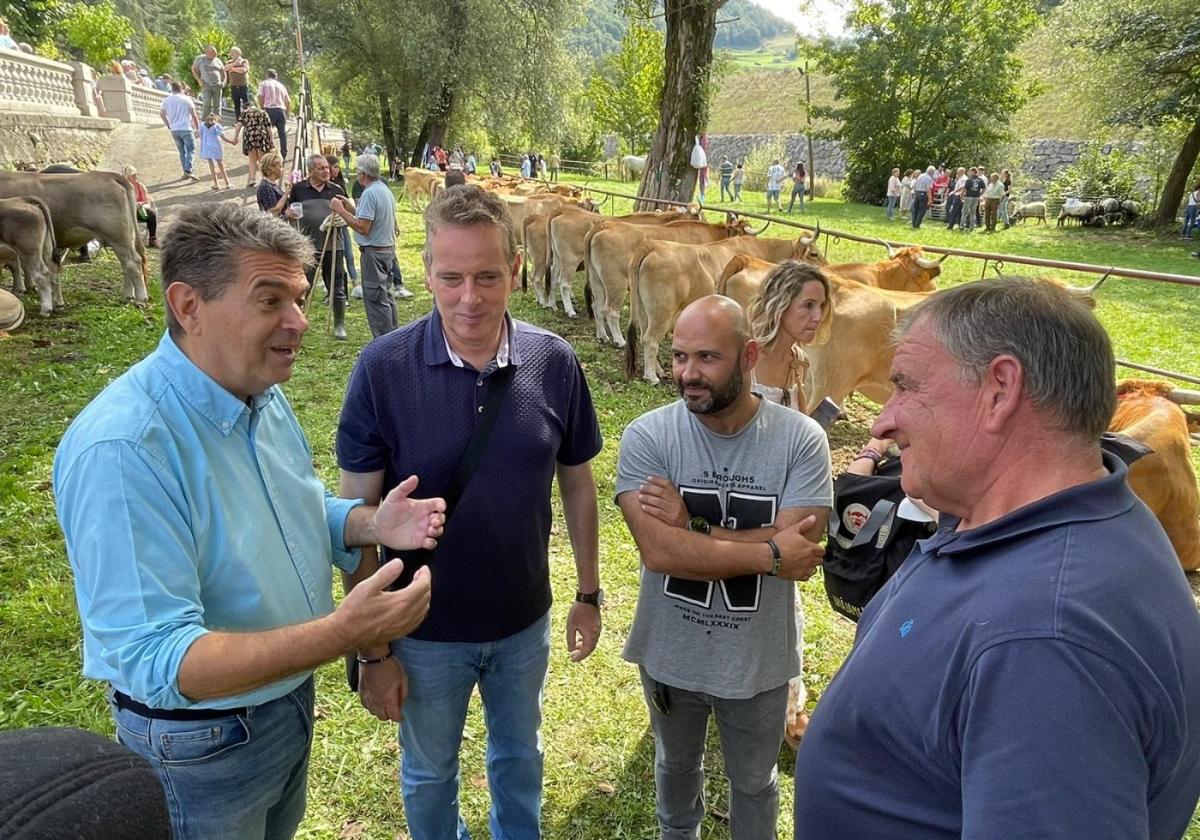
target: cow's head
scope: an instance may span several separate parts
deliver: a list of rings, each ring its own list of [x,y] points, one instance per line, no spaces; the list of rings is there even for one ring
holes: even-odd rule
[[[806,261],[815,265],[822,266],[829,265],[828,261],[821,253],[817,244],[820,234],[820,225],[819,220],[814,230],[810,235],[802,235],[795,241],[792,259]]]
[[[726,220],[723,225],[724,231],[726,236],[731,238],[737,236],[753,236],[761,232],[751,229],[749,221],[745,219],[732,216],[732,214],[728,214]]]
[[[937,287],[935,280],[941,271],[941,264],[950,254],[944,254],[939,260],[930,259],[922,257],[922,249],[916,246],[905,248],[893,254],[888,251],[892,259],[905,273],[907,279],[903,291],[926,292],[935,291]]]

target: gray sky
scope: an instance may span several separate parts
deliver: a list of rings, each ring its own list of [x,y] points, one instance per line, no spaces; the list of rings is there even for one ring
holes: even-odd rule
[[[839,34],[843,31],[844,11],[838,0],[806,0],[809,11],[801,12],[801,0],[751,0],[757,5],[794,24],[801,33],[810,35],[831,34]]]

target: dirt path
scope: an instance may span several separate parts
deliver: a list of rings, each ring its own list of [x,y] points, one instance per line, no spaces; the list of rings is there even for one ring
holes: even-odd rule
[[[214,201],[253,204],[255,200],[255,189],[245,187],[248,169],[246,157],[242,155],[240,145],[224,146],[224,161],[232,189],[212,191],[207,162],[199,159],[197,150],[193,172],[202,180],[194,182],[182,177],[179,155],[173,140],[165,126],[154,126],[123,124],[116,129],[108,151],[99,168],[120,172],[126,164],[132,164],[139,170],[139,178],[149,191],[158,209],[160,224],[168,223],[181,208]]]

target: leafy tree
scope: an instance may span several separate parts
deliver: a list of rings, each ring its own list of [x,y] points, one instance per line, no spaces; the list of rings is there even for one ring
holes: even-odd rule
[[[1135,198],[1136,174],[1136,163],[1133,157],[1114,148],[1106,155],[1099,144],[1093,144],[1086,148],[1074,164],[1057,171],[1047,188],[1047,199],[1058,203],[1067,197],[1093,199],[1111,197],[1123,200]]]
[[[847,193],[856,201],[877,201],[883,194],[887,173],[895,166],[922,166],[940,160],[977,160],[987,157],[989,149],[1007,138],[1009,120],[1030,94],[1020,81],[1021,64],[1012,52],[1037,21],[1036,0],[853,0],[846,20],[848,35],[842,42],[826,41],[820,56],[820,67],[833,75],[838,105],[812,109],[814,117],[834,118],[842,125],[837,133],[848,158]]]
[[[98,68],[104,68],[110,61],[122,58],[125,53],[124,43],[133,38],[134,30],[129,19],[119,14],[110,0],[104,0],[94,5],[78,2],[68,7],[62,22],[62,28],[68,43],[82,54],[88,63]]]
[[[27,42],[38,45],[51,39],[60,18],[64,11],[63,4],[58,0],[4,0],[0,0],[0,15],[9,25],[13,38],[19,42]]]
[[[175,61],[175,46],[169,39],[148,31],[143,38],[146,62],[154,78],[170,71]]]
[[[589,85],[588,95],[594,110],[596,124],[601,130],[614,132],[624,139],[632,153],[643,151],[655,129],[663,83],[663,35],[653,28],[636,23],[626,32],[618,52],[602,60]]]
[[[1182,122],[1187,126],[1151,222],[1168,225],[1173,223],[1185,193],[1189,175],[1200,155],[1200,17],[1194,3],[1183,0],[1128,0],[1119,4],[1094,0],[1075,0],[1058,8],[1051,18],[1068,44],[1082,47],[1093,59],[1086,74],[1082,91],[1105,106],[1105,117],[1111,124],[1169,128]]]

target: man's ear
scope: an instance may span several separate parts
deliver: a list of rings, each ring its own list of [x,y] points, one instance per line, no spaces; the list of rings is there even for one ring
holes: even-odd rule
[[[199,334],[200,326],[198,312],[201,301],[200,295],[190,286],[181,282],[174,282],[168,285],[164,293],[164,304],[168,307],[184,334],[189,335]]]
[[[985,371],[981,385],[981,393],[984,400],[984,426],[987,431],[998,432],[1003,428],[1017,411],[1021,404],[1024,388],[1024,371],[1020,361],[1013,356],[1005,354],[993,359]]]
[[[761,355],[761,349],[758,341],[751,339],[746,344],[742,353],[742,362],[744,370],[748,372],[754,368]]]

